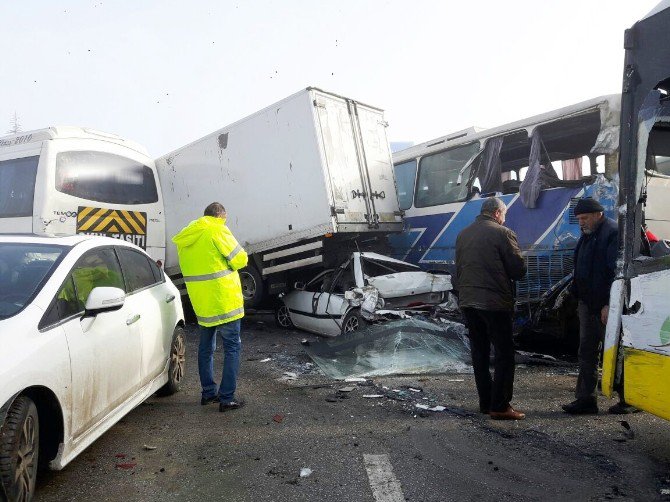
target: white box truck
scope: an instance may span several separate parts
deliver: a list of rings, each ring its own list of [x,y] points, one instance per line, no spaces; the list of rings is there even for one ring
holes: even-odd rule
[[[166,271],[172,276],[178,274],[176,249],[169,239],[190,221],[200,216],[207,203],[219,201],[226,207],[229,227],[252,258],[242,278],[245,296],[255,306],[265,291],[274,294],[285,290],[287,281],[296,277],[295,270],[311,265],[331,262],[339,252],[349,252],[372,235],[381,235],[402,229],[402,218],[399,209],[383,111],[356,101],[314,88],[308,88],[157,159],[156,164],[162,191],[168,240],[166,252]]]
[[[179,283],[178,259],[170,238],[191,220],[199,217],[208,203],[218,200],[229,210],[229,226],[253,258],[243,274],[245,292],[251,306],[257,304],[265,291],[278,294],[296,271],[330,261],[338,251],[353,251],[371,237],[402,229],[402,225],[382,110],[311,87],[154,161],[142,146],[112,134],[79,127],[54,127],[0,137],[0,232],[64,235],[83,233],[106,235],[131,241],[146,249],[152,257],[165,264],[166,272]]]

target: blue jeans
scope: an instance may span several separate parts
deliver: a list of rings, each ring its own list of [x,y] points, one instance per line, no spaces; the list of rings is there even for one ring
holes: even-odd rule
[[[220,402],[227,403],[233,400],[235,392],[240,360],[241,342],[240,335],[241,319],[215,326],[209,327],[199,326],[200,332],[200,338],[198,354],[198,366],[203,398],[209,398],[217,395],[217,387],[213,375],[214,371],[213,367],[217,336],[221,336],[224,352],[224,360],[221,383],[218,389]]]

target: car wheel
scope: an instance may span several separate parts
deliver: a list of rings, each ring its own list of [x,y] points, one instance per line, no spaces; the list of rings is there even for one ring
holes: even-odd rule
[[[34,494],[38,465],[39,439],[39,422],[37,409],[33,401],[26,396],[19,396],[12,404],[8,411],[0,432],[0,478],[9,500],[26,501],[31,500]]]
[[[158,390],[158,395],[163,396],[168,396],[174,394],[179,391],[184,376],[185,366],[185,351],[186,353],[184,332],[182,326],[177,326],[174,331],[173,337],[170,350],[170,360],[168,372],[168,382]]]
[[[245,305],[250,308],[258,307],[261,303],[263,298],[264,290],[262,278],[260,274],[254,266],[250,265],[239,271],[240,278]]]
[[[368,324],[366,320],[362,317],[359,310],[355,309],[348,312],[344,318],[341,329],[343,334],[349,333],[364,328]]]
[[[284,329],[291,329],[295,327],[290,317],[289,309],[282,301],[275,309],[275,321],[277,326]]]

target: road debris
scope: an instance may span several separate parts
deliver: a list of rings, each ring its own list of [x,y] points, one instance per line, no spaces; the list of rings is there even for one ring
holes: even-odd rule
[[[268,358],[263,359],[259,361],[259,362],[263,363],[271,361],[272,359],[268,357]]]
[[[348,386],[346,387],[345,387],[338,389],[338,392],[351,392],[356,388],[352,386]]]
[[[382,394],[367,394],[362,396],[364,398],[382,398],[385,396]]]
[[[143,449],[149,451],[156,450],[157,448],[157,446],[152,446],[145,444],[143,445]]]
[[[305,477],[309,477],[312,473],[313,472],[310,468],[304,467],[300,469],[300,476],[301,478]]]
[[[126,470],[134,469],[137,465],[137,463],[135,462],[126,462],[124,463],[117,463],[115,466],[117,469]]]
[[[466,327],[462,324],[449,321],[432,321],[426,318],[415,317],[407,319],[369,326],[367,328],[333,338],[318,340],[309,347],[305,347],[306,352],[325,374],[333,378],[340,379],[351,377],[367,377],[400,374],[453,373],[472,373]]]
[[[272,420],[276,423],[282,423],[286,415],[279,413],[272,416]]]

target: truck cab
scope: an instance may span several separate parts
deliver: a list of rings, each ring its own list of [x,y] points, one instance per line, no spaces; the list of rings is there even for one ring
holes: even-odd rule
[[[43,235],[97,234],[129,241],[143,248],[156,260],[165,261],[165,229],[163,200],[154,162],[142,146],[118,136],[86,128],[60,126],[13,134],[0,138],[0,233],[30,233]]]

